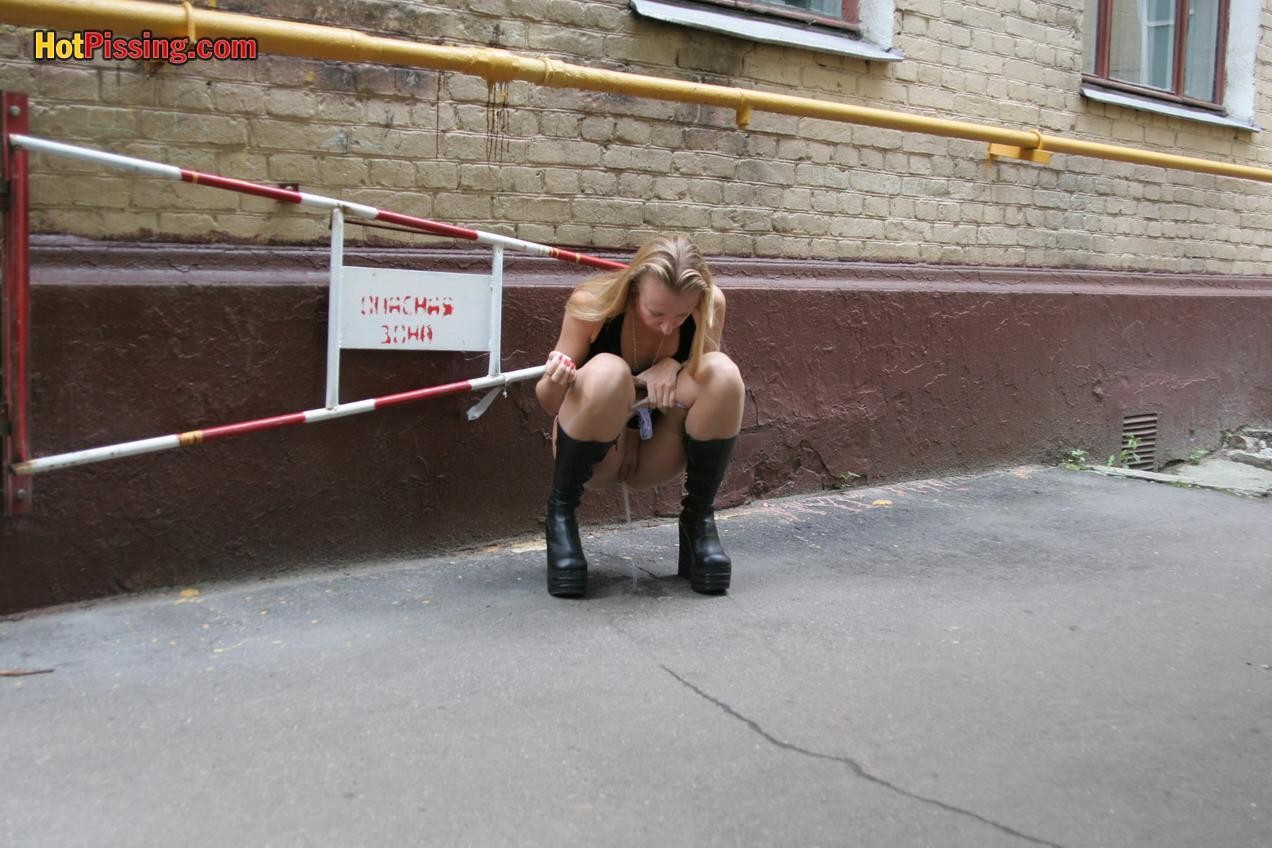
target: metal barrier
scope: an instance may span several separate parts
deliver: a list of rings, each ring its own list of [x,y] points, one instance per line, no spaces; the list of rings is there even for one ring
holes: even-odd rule
[[[430,398],[473,391],[487,391],[485,398],[467,412],[470,420],[481,416],[507,384],[540,378],[545,366],[500,372],[500,348],[503,253],[508,249],[603,269],[620,269],[625,264],[510,237],[441,223],[324,196],[245,181],[25,135],[27,104],[25,95],[4,94],[4,173],[7,184],[4,238],[4,415],[4,473],[6,514],[19,514],[30,508],[32,475],[52,470],[193,445],[247,433],[330,420]],[[26,375],[29,334],[29,288],[27,250],[26,159],[29,151],[93,162],[126,171],[237,192],[330,211],[333,220],[327,390],[325,407],[38,458],[29,457]],[[338,390],[340,350],[349,348],[447,350],[485,350],[489,355],[488,373],[484,377],[341,404]],[[383,221],[425,233],[474,241],[494,248],[490,275],[452,274],[345,266],[343,262],[344,214],[360,219]],[[359,322],[365,311],[373,318],[406,313],[411,310],[430,320],[412,325]]]

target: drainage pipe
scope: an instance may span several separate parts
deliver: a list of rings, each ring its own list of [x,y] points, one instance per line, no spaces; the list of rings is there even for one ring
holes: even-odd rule
[[[135,35],[147,30],[155,36],[197,38],[253,38],[262,51],[315,59],[404,65],[480,76],[492,84],[518,80],[551,87],[581,89],[735,109],[739,127],[746,127],[754,110],[985,142],[994,146],[990,153],[1045,163],[1049,153],[1060,153],[1268,182],[1272,182],[1272,169],[1261,168],[1048,135],[1034,129],[1018,130],[746,89],[695,83],[578,66],[543,57],[525,57],[501,49],[443,46],[368,35],[354,30],[195,8],[188,1],[179,5],[127,0],[0,0],[0,23],[79,30],[102,29]]]

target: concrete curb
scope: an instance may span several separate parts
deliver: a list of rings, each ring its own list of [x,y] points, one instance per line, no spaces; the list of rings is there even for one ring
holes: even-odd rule
[[[1220,491],[1246,497],[1266,498],[1272,495],[1272,488],[1268,487],[1261,488],[1221,485],[1185,479],[1174,475],[1101,465],[1086,465],[1083,469],[1107,476],[1129,478],[1169,484],[1181,488],[1196,488]]]

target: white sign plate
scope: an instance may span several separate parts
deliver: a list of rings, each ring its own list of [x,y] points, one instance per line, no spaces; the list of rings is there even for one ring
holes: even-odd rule
[[[341,277],[341,348],[409,350],[471,351],[488,350],[490,342],[491,276],[486,275],[343,266]]]

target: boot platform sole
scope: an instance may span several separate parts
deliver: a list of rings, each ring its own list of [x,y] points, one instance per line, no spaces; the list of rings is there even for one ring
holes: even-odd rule
[[[728,591],[731,581],[731,563],[705,563],[695,567],[692,546],[685,531],[681,528],[679,555],[678,576],[688,579],[693,591],[704,594],[722,594]]]
[[[586,591],[587,575],[585,570],[577,570],[571,569],[558,572],[549,572],[547,578],[547,586],[549,594],[556,597],[583,597]]]

